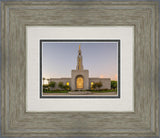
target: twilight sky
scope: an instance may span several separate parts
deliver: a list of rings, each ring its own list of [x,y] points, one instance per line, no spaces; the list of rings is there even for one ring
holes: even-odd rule
[[[110,79],[113,80],[117,80],[118,68],[118,43],[116,42],[43,42],[42,47],[42,77],[48,78],[52,78],[71,77],[71,71],[72,69],[76,69],[77,61],[77,57],[78,53],[79,45],[81,45],[81,50],[83,59],[82,63],[83,63],[84,70],[85,69],[89,70],[89,77],[112,78]]]

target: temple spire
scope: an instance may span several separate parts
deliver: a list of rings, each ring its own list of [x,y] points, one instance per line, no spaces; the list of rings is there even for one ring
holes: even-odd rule
[[[77,65],[76,69],[79,70],[83,70],[82,59],[81,48],[79,44],[79,49],[77,59]]]

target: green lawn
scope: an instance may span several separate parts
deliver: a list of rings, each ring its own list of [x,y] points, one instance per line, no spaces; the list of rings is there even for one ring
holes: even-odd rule
[[[47,91],[44,91],[44,93],[68,93],[70,91],[66,90],[51,90]],[[83,92],[84,91],[97,92],[97,93],[100,92],[117,92],[117,90],[80,90]],[[78,92],[78,91],[77,90],[77,92]]]
[[[116,92],[118,91],[113,89],[111,90],[87,90],[93,92],[98,92],[96,93],[101,92]]]
[[[68,93],[70,91],[64,90],[59,90],[53,91],[55,90],[49,90],[51,91],[46,91],[43,93]]]

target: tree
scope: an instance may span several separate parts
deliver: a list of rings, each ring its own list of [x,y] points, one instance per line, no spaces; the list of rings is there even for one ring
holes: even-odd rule
[[[42,80],[43,78],[43,83],[44,85],[45,78],[43,76]]]
[[[43,92],[47,91],[49,88],[48,89],[48,84],[43,84]]]
[[[48,87],[48,84],[43,84],[43,87],[46,88]]]
[[[49,87],[50,87],[54,88],[56,84],[56,82],[52,81],[50,82],[49,83]]]
[[[102,86],[102,82],[97,82],[96,85],[98,88],[99,90]]]
[[[59,82],[58,85],[59,88],[62,89],[64,88],[63,82]]]
[[[117,81],[111,81],[111,89],[117,89]]]

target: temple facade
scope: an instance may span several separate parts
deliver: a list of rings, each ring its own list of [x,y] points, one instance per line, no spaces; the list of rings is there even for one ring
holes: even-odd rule
[[[75,70],[71,70],[71,78],[52,78],[48,79],[49,82],[53,81],[56,82],[56,85],[54,89],[58,89],[58,84],[59,82],[63,82],[64,85],[66,85],[70,86],[71,90],[86,90],[91,89],[93,84],[99,82],[103,83],[102,84],[102,87],[99,89],[111,89],[111,79],[109,78],[90,78],[89,75],[89,71],[84,69],[83,67],[82,58],[83,60],[82,55],[82,54],[80,46],[79,47],[77,59],[77,65]]]

